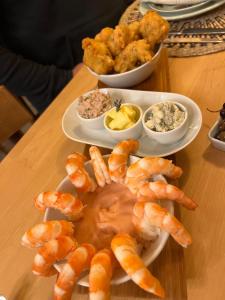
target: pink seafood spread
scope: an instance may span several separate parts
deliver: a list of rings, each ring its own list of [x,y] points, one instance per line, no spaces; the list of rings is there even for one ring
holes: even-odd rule
[[[86,119],[90,119],[95,118],[100,116],[107,111],[112,107],[112,100],[110,96],[108,94],[100,92],[99,90],[96,90],[86,96],[82,96],[79,98],[79,102],[78,111],[80,116]]]
[[[136,200],[136,196],[132,194],[126,186],[117,183],[114,183],[107,185],[103,188],[98,187],[95,192],[83,194],[80,195],[80,198],[85,205],[87,205],[84,210],[84,217],[76,223],[75,236],[79,244],[88,241],[96,246],[96,248],[101,249],[109,246],[114,235],[121,232],[125,233],[134,234],[134,226],[132,222],[133,208]]]

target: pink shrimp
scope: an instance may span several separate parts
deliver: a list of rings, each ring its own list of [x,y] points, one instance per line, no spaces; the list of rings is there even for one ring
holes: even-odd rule
[[[73,223],[66,221],[63,220],[59,221],[51,221],[43,222],[39,224],[36,225],[30,229],[23,235],[21,243],[25,246],[30,247],[28,248],[38,247],[42,246],[44,243],[52,239],[55,239],[61,236],[72,236],[74,232],[74,227]]]
[[[145,157],[130,165],[127,171],[125,183],[127,184],[132,193],[137,193],[141,183],[145,182],[153,176],[153,175],[160,174],[164,175],[172,179],[174,179],[179,178],[182,174],[182,169],[172,164],[172,161],[163,158],[155,157]]]
[[[115,255],[121,266],[136,284],[146,291],[154,294],[162,298],[163,298],[165,294],[164,290],[161,286],[160,283],[151,273],[145,266],[143,261],[139,256],[137,250],[137,246],[136,242],[132,237],[127,234],[117,234],[113,239],[111,243],[112,250]]]
[[[76,188],[77,192],[93,192],[96,188],[96,184],[93,179],[89,176],[88,172],[84,169],[84,164],[87,159],[86,158],[83,154],[78,153],[74,153],[70,155],[69,155],[67,159],[66,166],[66,170],[68,174],[71,181]]]
[[[68,193],[54,192],[42,192],[34,199],[35,205],[37,208],[43,211],[48,207],[52,207],[56,209],[58,209],[71,220],[75,220],[79,219],[82,215],[83,205],[81,201],[79,198]]]
[[[94,169],[95,176],[98,184],[100,187],[104,187],[106,183],[107,184],[111,184],[111,180],[108,169],[100,151],[97,147],[93,146],[89,149],[90,156],[92,160],[92,164]]]
[[[166,183],[161,181],[156,181],[158,182],[146,182],[141,185],[140,186],[137,192],[137,196],[143,196],[147,198],[151,201],[163,200],[167,200],[176,201],[176,202],[181,204],[185,207],[192,210],[196,208],[197,204],[191,199],[186,196],[185,196],[184,192],[175,186]]]
[[[89,276],[89,284],[90,300],[95,300],[97,299],[102,300],[106,300],[110,299],[110,283],[112,275],[112,263],[113,253],[108,249],[104,249],[100,251],[92,258],[91,265]]]
[[[53,239],[45,243],[42,247],[38,249],[38,253],[35,256],[32,270],[35,275],[44,276],[50,276],[56,274],[57,272],[53,265],[56,261],[66,258],[66,256],[78,246],[76,240],[68,236],[62,236],[55,239]]]
[[[149,202],[137,202],[134,206],[133,210],[134,214],[142,224],[142,229],[146,228],[150,225],[155,226],[170,233],[171,235],[181,246],[186,247],[192,243],[192,239],[190,235],[181,223],[172,215],[164,208],[155,203]],[[144,227],[143,221],[146,225]],[[147,234],[147,232],[144,233]]]
[[[96,251],[93,245],[89,244],[83,244],[77,248],[74,252],[69,255],[68,261],[63,267],[59,275],[54,288],[54,299],[57,300],[69,300],[71,299],[74,286],[80,274],[86,269],[90,267],[91,260],[94,255]]]
[[[125,175],[126,175],[127,167],[128,157],[130,153],[135,153],[137,150],[139,146],[139,142],[135,140],[129,139],[131,140],[127,140],[119,142],[114,148],[112,152],[109,157],[108,163],[109,167],[109,171],[112,181],[119,183],[124,183]]]

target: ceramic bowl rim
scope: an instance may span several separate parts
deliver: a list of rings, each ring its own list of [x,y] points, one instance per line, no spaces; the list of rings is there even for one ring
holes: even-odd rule
[[[188,117],[188,111],[186,107],[182,104],[176,101],[171,101],[172,100],[168,101],[163,101],[156,103],[152,104],[144,113],[142,119],[142,123],[144,128],[146,129],[152,134],[160,136],[164,135],[168,135],[174,133],[180,129],[187,121]],[[146,116],[151,108],[152,106],[160,104],[166,102],[171,102],[177,105],[178,106],[180,106],[185,113],[185,117],[181,124],[179,124],[179,126],[171,130],[165,132],[161,132],[155,131],[147,127],[145,120]]]

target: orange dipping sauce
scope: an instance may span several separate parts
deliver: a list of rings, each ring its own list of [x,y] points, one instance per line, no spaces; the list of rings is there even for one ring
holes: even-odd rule
[[[133,235],[135,231],[132,221],[133,213],[133,207],[136,201],[136,196],[132,194],[126,186],[116,183],[111,183],[113,184],[107,185],[103,188],[97,187],[96,192],[78,195],[86,207],[84,209],[84,217],[75,223],[75,237],[79,243],[92,243],[98,250],[106,247],[109,248],[113,236],[118,233],[127,233]]]

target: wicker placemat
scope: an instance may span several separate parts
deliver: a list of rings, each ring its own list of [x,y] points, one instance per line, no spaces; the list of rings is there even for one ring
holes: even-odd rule
[[[170,22],[172,30],[176,30],[178,31],[184,28],[212,28],[225,27],[225,5],[218,8],[207,13],[193,18],[177,21]],[[185,44],[181,43],[175,44],[169,44],[165,45],[168,49],[169,56],[180,57],[196,56],[208,54],[218,52],[225,50],[225,43],[217,43],[219,44],[207,43],[204,44],[196,43]],[[127,9],[121,18],[120,23],[130,23],[143,17],[139,11],[139,0],[132,3]],[[220,38],[225,36],[220,35]],[[181,38],[184,36],[178,36]]]

